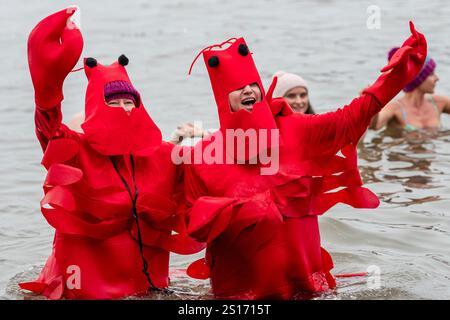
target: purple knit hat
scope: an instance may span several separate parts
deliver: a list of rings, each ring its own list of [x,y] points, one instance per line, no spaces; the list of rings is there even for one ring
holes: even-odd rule
[[[427,57],[425,60],[424,65],[422,69],[419,73],[414,80],[407,84],[403,89],[403,91],[407,92],[411,92],[412,91],[418,87],[424,82],[427,77],[433,73],[436,67],[436,65],[435,61],[431,58]],[[397,47],[391,49],[388,54],[388,60],[390,60],[395,53],[399,48]]]
[[[105,85],[104,90],[105,101],[108,102],[115,99],[129,99],[133,101],[138,108],[140,101],[140,95],[136,89],[129,82],[125,81],[111,81]]]

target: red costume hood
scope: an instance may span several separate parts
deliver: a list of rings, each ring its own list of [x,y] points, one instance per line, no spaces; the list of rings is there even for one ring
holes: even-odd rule
[[[161,144],[162,140],[161,132],[147,113],[139,96],[136,106],[129,115],[121,107],[111,107],[106,104],[104,94],[105,85],[113,81],[125,81],[131,84],[131,82],[124,66],[129,62],[125,56],[121,56],[118,61],[108,66],[98,64],[96,60],[92,58],[88,58],[84,60],[84,67],[88,82],[85,104],[85,110],[86,118],[85,122],[81,125],[85,133],[85,137],[93,149],[104,155],[117,155],[130,154],[138,156],[144,156],[148,155],[157,147]]]
[[[276,125],[270,109],[265,97],[264,89],[259,74],[255,65],[251,54],[243,38],[238,38],[227,49],[221,50],[208,50],[203,52],[203,56],[208,71],[218,110],[221,129],[246,129],[250,128],[259,129],[276,129]],[[254,105],[252,112],[244,110],[233,112],[231,110],[228,96],[230,92],[244,87],[253,83],[257,83],[262,93],[262,101]],[[218,65],[213,65],[215,60]],[[227,43],[231,42],[228,39]]]
[[[204,60],[208,71],[218,110],[221,131],[224,135],[227,129],[241,129],[245,131],[249,129],[255,129],[257,132],[257,139],[260,140],[260,129],[264,129],[268,130],[277,129],[276,123],[268,103],[266,99],[264,89],[260,77],[249,50],[243,38],[232,38],[218,45],[212,45],[202,50]],[[257,83],[261,91],[262,96],[262,100],[254,104],[252,111],[242,110],[235,112],[231,110],[229,99],[229,93],[253,83]],[[252,154],[251,148],[248,148],[248,143],[246,143],[245,161],[251,159],[258,155]],[[211,50],[215,48],[220,48],[227,44],[231,44],[228,48],[219,50]],[[271,144],[270,133],[268,133],[267,145],[270,149]],[[263,151],[258,144],[257,153],[259,154]]]

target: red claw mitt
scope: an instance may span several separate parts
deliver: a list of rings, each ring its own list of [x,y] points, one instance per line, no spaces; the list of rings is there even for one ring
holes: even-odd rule
[[[75,24],[69,19],[75,12],[77,8],[67,8],[51,15],[39,22],[31,32],[28,39],[28,61],[33,84],[35,91],[35,99],[36,105],[44,109],[51,108],[61,103],[63,99],[63,83],[66,77],[73,68],[79,59],[83,48],[83,40],[81,32]]]
[[[381,69],[382,75],[378,78],[374,84],[364,90],[363,93],[368,93],[374,95],[383,107],[392,99],[410,82],[415,78],[422,68],[427,54],[427,43],[424,35],[416,31],[413,23],[410,20],[410,27],[411,35],[403,44],[401,48],[397,50],[385,67]]]
[[[274,77],[266,96],[267,100],[273,115],[275,116],[279,115],[286,116],[288,115],[293,114],[292,108],[289,105],[285,99],[281,97],[275,98],[272,97],[275,88],[278,80],[278,77]]]

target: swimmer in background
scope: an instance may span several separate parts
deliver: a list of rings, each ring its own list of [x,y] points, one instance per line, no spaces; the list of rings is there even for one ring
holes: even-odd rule
[[[420,129],[439,129],[441,126],[441,113],[450,113],[450,97],[435,94],[435,88],[439,78],[435,71],[436,67],[436,63],[431,57],[427,57],[423,68],[416,78],[402,90],[406,93],[401,98],[392,101],[378,114],[372,119],[370,129],[378,130],[386,126],[390,126],[401,127],[408,131],[414,131]],[[394,47],[388,54],[388,60],[399,49]]]

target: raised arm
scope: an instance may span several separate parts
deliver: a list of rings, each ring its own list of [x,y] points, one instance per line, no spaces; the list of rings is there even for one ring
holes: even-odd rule
[[[396,120],[396,116],[397,104],[395,103],[390,103],[387,105],[378,113],[372,118],[369,128],[373,130],[378,130],[382,128],[395,118]]]
[[[373,117],[392,99],[401,91],[403,87],[413,79],[422,68],[427,52],[427,44],[424,36],[415,30],[414,25],[410,21],[410,29],[412,34],[390,60],[389,64],[381,70],[382,74],[372,85],[364,90],[361,96],[355,99],[348,105],[336,111],[320,115],[307,116],[293,115],[302,122],[300,135],[314,147],[309,153],[320,152],[337,152],[349,143],[357,144],[358,140],[365,131]],[[274,113],[283,112],[284,108],[278,106],[286,102],[281,98],[271,99],[271,89],[268,90],[268,100]],[[275,86],[276,80],[275,78],[271,88]]]
[[[309,146],[316,146],[310,149],[310,155],[314,156],[325,153],[334,154],[340,150],[345,146],[352,143],[356,146],[359,140],[369,126],[373,116],[377,114],[382,107],[378,100],[371,95],[363,93],[360,97],[356,98],[348,105],[335,111],[319,115],[306,116],[303,120],[304,124],[303,129],[303,138],[307,141]]]
[[[83,46],[83,41],[81,33],[77,26],[69,19],[75,12],[76,8],[69,8],[60,11],[49,16],[40,21],[31,32],[28,39],[28,60],[30,72],[35,93],[35,102],[36,106],[35,117],[36,133],[44,152],[50,139],[57,137],[77,137],[77,134],[61,123],[62,118],[61,109],[61,103],[63,99],[63,84],[65,79],[77,62],[80,56]]]

